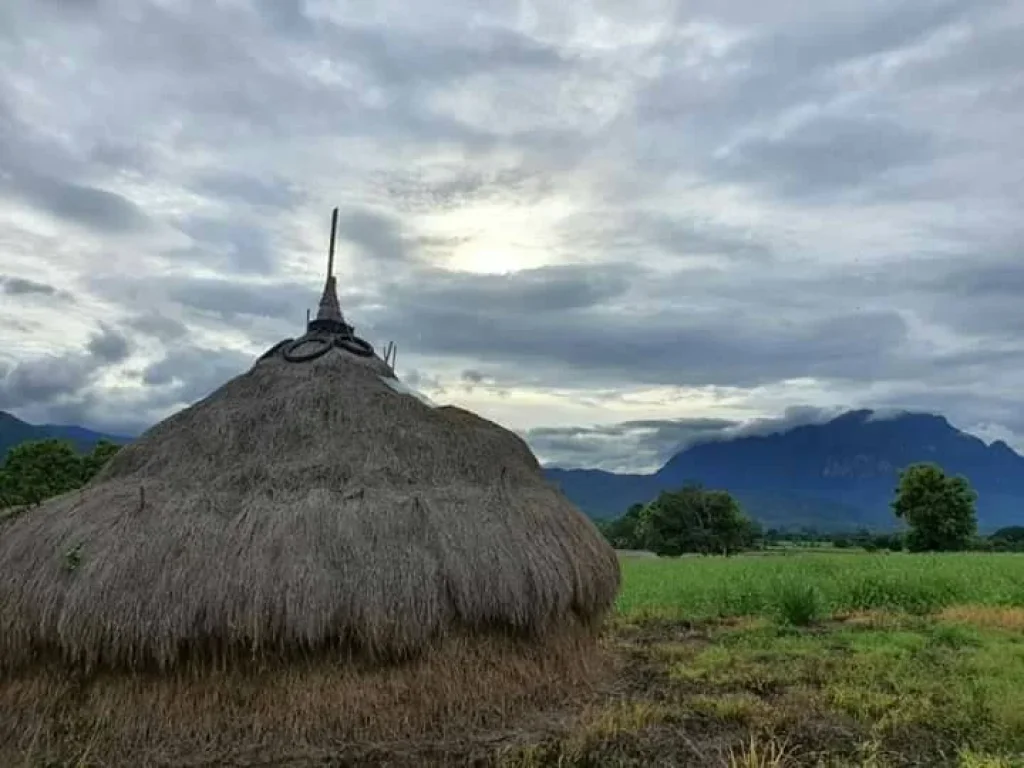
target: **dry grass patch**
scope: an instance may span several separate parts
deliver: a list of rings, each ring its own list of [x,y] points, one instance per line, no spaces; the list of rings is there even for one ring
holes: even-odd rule
[[[791,748],[786,740],[781,740],[776,737],[769,737],[760,739],[752,735],[749,741],[741,747],[730,749],[728,760],[728,768],[784,768],[792,763],[794,757]]]
[[[393,756],[418,751],[421,765],[423,752],[454,753],[470,748],[481,732],[500,733],[529,713],[585,699],[608,666],[595,643],[574,635],[538,648],[500,638],[454,639],[422,660],[379,670],[316,660],[276,667],[214,671],[206,670],[164,676],[105,673],[78,681],[56,670],[26,674],[0,681],[0,765],[71,765],[92,760],[104,766],[246,764],[257,758],[280,766],[300,758],[367,759],[366,752],[383,749]]]
[[[940,612],[937,617],[940,621],[958,624],[967,624],[977,627],[991,629],[1000,629],[1012,631],[1024,631],[1024,607],[1002,607],[973,605],[971,606],[956,606],[947,608]]]

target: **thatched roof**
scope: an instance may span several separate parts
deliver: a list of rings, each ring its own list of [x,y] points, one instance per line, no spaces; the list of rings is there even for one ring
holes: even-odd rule
[[[447,633],[499,628],[523,636],[541,636],[571,621],[589,622],[610,608],[620,583],[618,560],[588,519],[545,479],[529,447],[512,432],[458,408],[436,407],[402,392],[391,368],[364,343],[361,348],[328,296],[319,319],[342,325],[318,331],[314,320],[301,343],[279,344],[243,373],[201,401],[163,421],[120,452],[91,484],[0,525],[0,665],[19,666],[47,653],[92,666],[174,665],[184,654],[276,652],[344,645],[377,657],[412,653]],[[321,347],[327,352],[306,362],[288,362]],[[335,294],[332,276],[324,293]]]

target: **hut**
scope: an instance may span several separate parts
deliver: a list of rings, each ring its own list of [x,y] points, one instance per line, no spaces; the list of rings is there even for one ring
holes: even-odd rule
[[[87,758],[103,765],[228,763],[255,754],[266,764],[286,764],[300,753],[328,755],[363,744],[461,733],[586,685],[601,667],[596,631],[618,592],[618,559],[591,522],[545,479],[531,449],[512,432],[457,407],[436,407],[400,383],[391,365],[357,334],[340,311],[333,268],[335,209],[326,284],[317,314],[301,337],[274,344],[252,367],[205,398],[158,424],[120,452],[89,485],[0,523],[0,765]]]

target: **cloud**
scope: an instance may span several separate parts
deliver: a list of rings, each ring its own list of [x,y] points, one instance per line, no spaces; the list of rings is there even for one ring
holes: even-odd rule
[[[710,418],[659,419],[635,420],[589,427],[544,427],[525,430],[524,436],[543,461],[548,457],[558,457],[551,463],[564,468],[601,468],[615,471],[650,472],[664,464],[674,454],[694,444],[728,435],[739,423],[733,420]]]
[[[492,365],[516,365],[521,370],[537,369],[542,373],[619,385],[710,385],[724,379],[737,386],[754,386],[781,379],[808,376],[861,379],[905,375],[913,361],[904,357],[907,331],[903,317],[891,310],[834,311],[810,316],[783,308],[766,318],[738,312],[724,303],[721,310],[696,311],[688,305],[644,307],[628,300],[654,292],[646,282],[655,279],[612,264],[608,269],[562,268],[531,270],[507,276],[446,276],[390,287],[395,308],[371,317],[380,333],[407,341],[421,353],[484,361]]]
[[[189,403],[206,396],[228,379],[240,374],[255,361],[254,357],[235,351],[189,345],[175,345],[158,361],[145,368],[142,379],[147,386],[167,388],[162,399],[170,402]]]
[[[86,348],[90,356],[103,363],[118,363],[126,359],[130,353],[130,346],[128,340],[117,331],[105,328],[101,333],[92,337],[87,344]]]
[[[142,314],[128,321],[129,326],[136,331],[147,336],[150,336],[164,342],[172,342],[177,341],[188,335],[189,329],[185,324],[176,319],[164,316],[157,312]]]
[[[650,465],[689,440],[782,424],[851,406],[941,410],[957,425],[1005,435],[1024,449],[1024,426],[1016,404],[1024,377],[1020,209],[1024,208],[1023,9],[1001,0],[900,2],[734,3],[601,0],[589,6],[458,2],[429,6],[306,1],[66,3],[6,3],[0,17],[0,313],[0,405],[33,418],[135,429],[211,391],[271,343],[298,333],[322,286],[328,211],[340,208],[336,261],[346,316],[373,343],[398,342],[398,374],[432,396],[473,408],[526,434],[545,460],[624,469]],[[74,312],[53,311],[73,298]]]
[[[932,159],[931,138],[926,131],[911,131],[888,119],[873,117],[823,117],[806,122],[787,134],[777,137],[758,137],[739,144],[721,161],[727,173],[736,178],[772,185],[782,194],[793,195],[811,203],[825,194],[882,182],[886,173],[911,165],[924,165]]]
[[[411,251],[402,234],[400,223],[391,216],[368,210],[350,208],[339,213],[338,224],[341,239],[354,244],[361,248],[364,255],[372,259],[384,262],[405,262],[411,259]]]
[[[13,296],[36,295],[49,296],[53,296],[58,293],[58,289],[48,284],[14,276],[0,275],[0,292]]]
[[[291,209],[303,202],[304,194],[292,183],[283,179],[262,179],[252,174],[228,171],[201,174],[195,183],[195,189],[211,199],[274,209]]]
[[[147,218],[137,206],[117,193],[87,185],[72,183],[40,174],[22,173],[15,175],[6,185],[0,186],[0,192],[5,187],[11,192],[40,209],[48,212],[60,218],[105,232],[117,233],[141,229],[147,224]]]
[[[81,395],[105,368],[123,362],[129,355],[129,345],[127,339],[116,330],[105,328],[90,336],[83,352],[61,356],[47,355],[22,361],[8,367],[0,378],[0,410],[14,410],[34,406],[56,404],[65,399]]]
[[[228,273],[242,273],[265,274],[273,270],[277,256],[267,232],[259,226],[209,217],[199,216],[180,221],[179,228],[192,239],[194,244],[191,248],[172,251],[163,255],[175,262],[190,261],[208,267],[216,265]]]

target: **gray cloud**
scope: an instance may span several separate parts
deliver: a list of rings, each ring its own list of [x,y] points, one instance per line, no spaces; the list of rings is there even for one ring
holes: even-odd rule
[[[353,243],[360,247],[364,256],[387,263],[395,261],[401,262],[408,261],[411,257],[410,247],[403,236],[400,223],[391,216],[364,209],[347,209],[339,212],[338,223],[338,235],[340,240]]]
[[[746,316],[727,307],[702,313],[684,305],[647,308],[631,305],[625,295],[651,295],[644,281],[651,278],[613,266],[602,278],[601,269],[567,268],[532,270],[502,277],[449,275],[434,284],[418,278],[414,283],[390,288],[394,308],[373,317],[376,329],[425,354],[450,355],[498,364],[538,366],[544,371],[609,383],[665,384],[703,386],[726,380],[737,386],[756,386],[781,379],[808,376],[865,380],[911,374],[914,361],[906,357],[906,323],[896,312],[884,310],[824,311],[808,317],[784,307],[766,317]]]
[[[130,348],[128,340],[121,333],[105,327],[101,333],[92,337],[87,344],[86,348],[90,356],[103,363],[109,364],[122,362],[129,356]]]
[[[0,377],[0,410],[13,410],[33,406],[58,404],[61,400],[81,396],[105,368],[123,361],[128,356],[129,348],[127,340],[115,330],[104,328],[99,332],[91,335],[84,351],[63,355],[49,355],[21,361],[7,367]]]
[[[22,295],[36,295],[53,296],[57,294],[58,290],[54,287],[48,284],[14,276],[0,275],[0,292],[13,296]]]
[[[1023,9],[1016,2],[932,0],[918,2],[730,3],[599,0],[592,8],[481,3],[434,6],[258,0],[248,4],[138,3],[129,15],[120,3],[4,4],[0,18],[0,295],[26,297],[0,331],[4,359],[0,406],[92,424],[142,424],[205,393],[252,362],[237,346],[258,346],[297,332],[321,289],[325,210],[340,206],[339,258],[354,271],[341,299],[347,315],[368,337],[398,341],[401,373],[414,386],[492,405],[520,429],[543,422],[555,401],[609,427],[525,430],[544,457],[600,466],[639,466],[692,439],[817,417],[784,410],[793,403],[938,408],[959,424],[1024,433],[1014,400],[1024,383],[1024,315],[1019,302],[1024,115],[1021,85]],[[692,418],[703,395],[720,390],[746,415],[784,413],[780,420]],[[55,273],[76,299],[76,319],[21,315],[52,293]],[[499,275],[448,271],[465,254],[521,259],[526,268]],[[107,326],[80,349],[25,353],[73,331],[83,339],[102,317]],[[638,419],[626,395],[652,389],[649,419]]]
[[[175,319],[167,317],[157,312],[151,312],[135,317],[128,321],[128,326],[140,333],[167,342],[177,341],[188,335],[189,329],[185,324]]]
[[[0,184],[0,192],[5,188],[11,193],[60,218],[90,227],[102,232],[119,233],[142,229],[148,222],[146,215],[133,203],[117,193],[87,185],[73,183],[41,174],[23,172],[13,174],[6,184]]]
[[[176,345],[171,347],[162,359],[146,367],[143,373],[143,381],[149,386],[165,388],[159,399],[165,402],[189,403],[204,397],[226,381],[238,375],[255,362],[255,357],[232,350],[186,345]]]
[[[885,173],[907,166],[926,164],[933,156],[931,137],[923,130],[909,130],[888,119],[873,117],[842,118],[825,117],[807,122],[791,133],[778,138],[759,137],[742,144],[722,162],[726,175],[771,185],[784,194],[795,195],[811,203],[825,194],[871,184],[881,185]]]
[[[612,263],[600,265],[568,265],[524,270],[511,275],[453,273],[435,269],[414,270],[387,283],[387,293],[394,297],[395,312],[407,312],[411,314],[456,313],[468,318],[475,317],[486,322],[502,318],[514,323],[518,315],[524,317],[532,313],[558,313],[589,308],[620,298],[630,289],[631,279],[639,271],[636,266]],[[416,325],[421,318],[409,318]],[[401,320],[408,327],[414,327],[407,320]]]
[[[304,202],[305,196],[294,184],[282,179],[268,180],[244,173],[226,171],[217,173],[205,173],[196,182],[196,189],[207,196],[227,202],[237,202],[255,206],[283,209],[292,208]]]
[[[555,459],[552,463],[564,468],[592,467],[618,471],[649,472],[659,467],[674,454],[694,444],[727,435],[741,423],[734,420],[710,418],[680,418],[660,420],[636,420],[586,427],[544,427],[525,430],[524,436],[543,461],[547,456]]]
[[[277,256],[266,231],[257,226],[219,218],[201,217],[191,217],[179,223],[180,229],[195,241],[193,248],[168,252],[165,256],[173,261],[193,261],[208,267],[216,265],[227,272],[264,274],[273,270]]]
[[[195,279],[167,280],[164,286],[167,297],[182,306],[216,316],[225,321],[236,321],[244,317],[282,320],[294,318],[301,321],[304,307],[314,307],[319,298],[317,286],[296,283],[270,282],[259,283],[217,278]]]
[[[513,30],[481,26],[470,35],[447,39],[434,39],[391,25],[350,25],[326,24],[321,28],[324,39],[329,40],[332,50],[361,66],[376,79],[392,88],[407,90],[422,84],[443,85],[485,71],[491,73],[517,69],[529,71],[560,71],[572,64],[569,57],[556,47]]]

